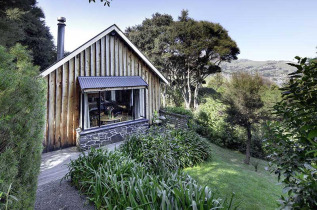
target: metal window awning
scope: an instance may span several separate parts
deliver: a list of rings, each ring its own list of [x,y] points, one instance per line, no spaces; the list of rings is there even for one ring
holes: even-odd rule
[[[139,76],[114,76],[112,77],[78,77],[78,80],[82,91],[85,92],[100,91],[115,90],[134,89],[147,88],[148,84]]]

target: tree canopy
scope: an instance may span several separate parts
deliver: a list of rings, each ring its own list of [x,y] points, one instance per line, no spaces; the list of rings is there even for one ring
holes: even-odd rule
[[[53,43],[53,37],[50,33],[49,28],[45,24],[44,18],[45,18],[43,11],[36,4],[36,0],[22,0],[8,1],[0,0],[0,45],[8,47],[12,47],[18,42],[27,47],[32,51],[33,60],[35,65],[39,65],[43,69],[51,64],[55,60],[55,47]]]
[[[231,77],[231,81],[227,83],[227,86],[223,101],[228,105],[225,111],[227,114],[227,121],[235,125],[238,125],[246,129],[247,136],[246,147],[246,156],[245,163],[248,164],[250,163],[250,153],[252,134],[252,126],[256,123],[263,119],[267,116],[263,109],[264,103],[261,97],[261,91],[265,85],[263,78],[258,75],[253,75],[246,73],[236,73]]]
[[[134,44],[142,50],[167,78],[172,85],[170,93],[175,92],[179,92],[183,99],[187,109],[192,105],[192,96],[194,99],[194,107],[197,107],[197,102],[198,92],[207,76],[220,71],[219,64],[223,61],[230,61],[237,58],[239,51],[237,45],[230,37],[225,29],[221,25],[206,21],[197,21],[189,17],[187,10],[183,10],[177,21],[174,21],[170,15],[164,15],[157,13],[153,15],[151,19],[144,20],[141,25],[130,27],[126,30],[127,35]],[[194,89],[194,97],[191,95]]]

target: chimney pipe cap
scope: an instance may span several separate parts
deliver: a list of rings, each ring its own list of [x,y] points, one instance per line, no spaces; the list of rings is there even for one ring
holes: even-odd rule
[[[64,17],[58,17],[57,19],[58,21],[63,23],[66,22],[66,18]]]

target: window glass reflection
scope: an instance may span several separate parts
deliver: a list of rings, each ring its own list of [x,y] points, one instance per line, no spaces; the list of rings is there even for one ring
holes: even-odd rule
[[[136,89],[134,90],[121,90],[105,91],[93,93],[87,93],[84,95],[85,111],[84,120],[83,120],[85,128],[90,128],[102,126],[120,122],[129,121],[138,119],[145,118],[145,89]]]

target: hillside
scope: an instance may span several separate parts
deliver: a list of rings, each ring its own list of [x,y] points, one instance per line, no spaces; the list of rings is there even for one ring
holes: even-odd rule
[[[212,157],[211,161],[206,162],[198,166],[185,169],[188,174],[198,181],[199,184],[208,186],[215,190],[220,195],[230,198],[233,192],[235,193],[234,203],[236,204],[240,203],[239,209],[251,210],[274,209],[278,208],[277,201],[282,193],[283,185],[279,184],[278,181],[277,176],[268,172],[265,168],[268,166],[268,162],[258,159],[252,158],[250,163],[258,163],[258,170],[256,173],[253,164],[247,165],[243,163],[245,155],[238,152],[223,148],[220,147],[214,144],[211,144],[212,152]]]
[[[221,64],[222,72],[226,75],[230,74],[234,72],[243,71],[251,72],[253,73],[257,72],[261,75],[265,77],[270,79],[279,85],[283,84],[283,82],[287,79],[287,75],[292,72],[295,71],[295,68],[289,65],[286,64],[290,62],[291,61],[254,61],[246,59],[238,59],[240,60],[233,61],[230,63],[223,63]]]

